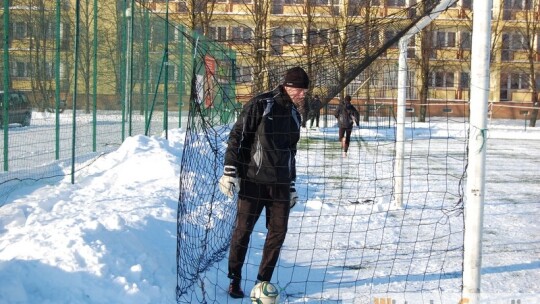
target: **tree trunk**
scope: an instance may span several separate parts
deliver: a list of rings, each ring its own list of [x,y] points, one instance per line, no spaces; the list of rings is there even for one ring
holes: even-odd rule
[[[540,104],[539,106],[538,98],[534,98],[534,97],[532,98],[537,100],[534,102],[533,103],[533,108],[530,119],[529,124],[530,127],[535,127],[539,110]],[[537,94],[536,95],[537,97]]]

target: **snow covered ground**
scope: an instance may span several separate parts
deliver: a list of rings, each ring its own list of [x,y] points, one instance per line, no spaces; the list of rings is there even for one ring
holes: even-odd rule
[[[178,128],[169,132],[169,138],[137,136],[130,137],[115,151],[79,165],[75,184],[71,184],[71,178],[67,175],[35,182],[25,182],[1,198],[0,217],[0,303],[175,303],[176,271],[176,212],[178,196],[179,166],[182,153],[184,132]],[[500,294],[502,299],[519,299],[523,303],[540,302],[540,163],[537,155],[540,150],[540,128],[526,128],[515,121],[490,121],[488,142],[482,276],[482,292],[489,294]],[[247,303],[248,299],[232,300],[223,294],[218,303]],[[300,202],[313,208],[316,204],[312,202]]]

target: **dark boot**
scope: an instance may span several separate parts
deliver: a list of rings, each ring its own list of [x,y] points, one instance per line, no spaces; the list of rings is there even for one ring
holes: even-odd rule
[[[240,285],[240,280],[238,279],[232,279],[230,284],[229,287],[228,294],[233,298],[242,298],[244,297],[244,293],[241,288]]]

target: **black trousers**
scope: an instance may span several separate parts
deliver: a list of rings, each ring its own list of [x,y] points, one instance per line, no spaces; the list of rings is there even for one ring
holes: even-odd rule
[[[241,181],[239,197],[237,204],[237,212],[235,225],[231,241],[229,256],[228,272],[228,277],[232,279],[240,279],[242,267],[248,250],[250,238],[254,227],[262,212],[264,207],[266,210],[266,223],[267,233],[264,245],[262,259],[258,271],[257,280],[262,281],[270,281],[272,277],[275,266],[278,260],[281,248],[285,240],[287,229],[289,213],[290,185],[269,185],[257,184],[245,181]]]
[[[350,144],[351,138],[352,128],[342,128],[340,127],[338,131],[339,140],[342,144],[343,151],[346,152],[348,151],[348,148]],[[345,136],[345,140],[343,143],[343,139]]]
[[[310,127],[312,127],[314,122],[315,120],[316,122],[316,127],[319,127],[319,122],[320,114],[321,113],[317,112],[311,116],[310,121]]]

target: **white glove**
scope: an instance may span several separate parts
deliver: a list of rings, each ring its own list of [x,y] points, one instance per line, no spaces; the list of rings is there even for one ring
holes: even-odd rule
[[[290,189],[290,209],[292,209],[294,207],[298,200],[298,195],[295,188],[295,183],[293,182],[291,182]]]
[[[236,176],[236,168],[233,166],[225,166],[224,168],[224,172],[222,176],[219,181],[219,188],[221,192],[230,198],[234,198],[234,192],[238,192],[239,190],[239,181],[237,177]]]

